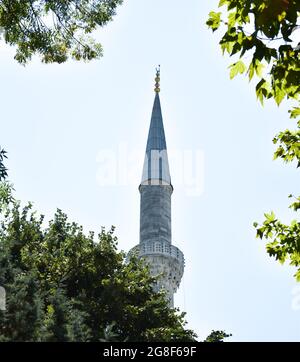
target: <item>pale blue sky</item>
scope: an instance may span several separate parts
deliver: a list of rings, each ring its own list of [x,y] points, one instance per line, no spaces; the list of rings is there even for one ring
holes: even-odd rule
[[[263,242],[256,239],[252,223],[263,219],[263,212],[274,210],[285,222],[294,217],[288,209],[290,193],[298,194],[299,188],[299,172],[291,165],[285,166],[279,161],[272,161],[274,135],[292,124],[287,115],[287,107],[278,108],[271,103],[262,108],[255,98],[254,85],[241,78],[230,82],[227,68],[229,60],[222,57],[218,45],[218,35],[212,35],[205,24],[208,12],[217,5],[218,1],[180,0],[129,0],[124,2],[113,22],[99,32],[98,37],[104,47],[104,58],[87,64],[71,62],[63,65],[43,65],[36,59],[24,68],[13,61],[13,50],[1,44],[0,53],[1,144],[9,153],[9,174],[20,199],[34,201],[36,209],[50,218],[57,207],[63,209],[71,219],[83,225],[85,230],[100,230],[101,226],[115,225],[120,247],[126,251],[138,242],[139,224],[139,185],[153,100],[154,68],[159,63],[162,67],[161,101],[168,147],[171,154],[201,156],[193,165],[194,172],[201,170],[200,185],[204,182],[203,192],[198,195],[191,193],[188,176],[181,183],[178,163],[169,161],[174,186],[172,215],[173,219],[173,243],[182,249],[186,258],[184,281],[174,301],[186,313],[189,324],[203,339],[212,329],[223,329],[233,334],[233,341],[271,341],[300,339],[300,310],[296,308],[300,293],[293,278],[293,268],[281,266],[266,255]],[[103,186],[99,180],[103,173],[103,155],[108,155],[118,163],[115,184]]]

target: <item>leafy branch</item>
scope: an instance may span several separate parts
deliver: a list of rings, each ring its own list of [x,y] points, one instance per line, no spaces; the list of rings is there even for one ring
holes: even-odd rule
[[[300,43],[296,44],[292,41],[291,36],[295,31],[299,31],[300,15],[300,2],[296,0],[220,0],[219,6],[224,12],[210,12],[207,24],[213,31],[222,30],[223,32],[219,43],[222,51],[230,56],[238,56],[238,60],[229,66],[231,79],[240,74],[246,75],[250,81],[256,76],[257,82],[255,87],[257,99],[263,104],[265,100],[273,99],[278,106],[285,100],[292,100],[295,105],[289,110],[290,118],[296,121],[296,128],[292,130],[287,129],[274,136],[273,143],[278,146],[274,153],[274,160],[279,158],[288,163],[295,161],[299,169],[300,165]],[[269,255],[274,257],[282,263],[290,259],[290,264],[297,267],[296,279],[300,282],[300,223],[296,220],[292,221],[290,225],[286,225],[278,220],[273,212],[265,215],[265,219],[262,225],[254,223],[258,238],[269,240],[266,247]],[[289,207],[296,212],[299,212],[300,198],[296,196],[296,201]],[[249,58],[248,63],[245,58]]]
[[[116,12],[116,8],[122,3],[122,0],[26,0],[19,1],[11,0],[0,0],[0,29],[2,30],[4,41],[8,44],[16,47],[16,52],[15,59],[23,65],[30,61],[34,54],[40,55],[43,62],[48,63],[63,63],[70,57],[76,60],[90,60],[98,58],[102,56],[102,46],[88,35],[98,28],[104,26],[111,21]]]

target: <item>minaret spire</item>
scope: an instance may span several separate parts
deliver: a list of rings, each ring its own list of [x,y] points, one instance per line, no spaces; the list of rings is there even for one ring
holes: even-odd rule
[[[169,169],[167,150],[159,93],[160,93],[160,66],[156,68],[155,87],[155,96],[147,142],[145,158],[141,183],[139,187],[139,191],[141,196],[140,207],[140,243],[129,251],[129,256],[135,254],[142,258],[148,263],[152,275],[161,275],[156,286],[153,287],[157,290],[162,288],[166,290],[170,306],[173,306],[173,296],[179,286],[184,270],[184,255],[176,246],[172,245],[171,218],[171,198],[173,191]]]
[[[160,66],[156,67],[155,90],[155,97],[152,112],[147,142],[141,185],[148,184],[162,184],[171,185],[171,180],[168,159],[167,148],[162,115],[159,92],[160,92]]]

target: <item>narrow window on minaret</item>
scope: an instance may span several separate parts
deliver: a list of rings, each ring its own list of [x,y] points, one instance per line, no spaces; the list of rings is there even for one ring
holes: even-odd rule
[[[159,161],[159,184],[162,184],[162,158],[160,154]]]
[[[148,160],[148,183],[150,186],[151,182],[151,177],[152,179],[151,174],[151,151],[149,156],[149,154],[147,154]]]

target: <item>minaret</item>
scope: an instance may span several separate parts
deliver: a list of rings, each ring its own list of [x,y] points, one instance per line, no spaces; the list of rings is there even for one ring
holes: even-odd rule
[[[143,258],[149,265],[152,275],[163,274],[155,288],[158,290],[163,287],[166,290],[168,299],[172,308],[173,306],[173,295],[178,288],[184,271],[184,255],[178,248],[172,245],[171,222],[171,198],[173,191],[170,175],[165,135],[159,95],[160,91],[160,67],[156,69],[155,88],[155,96],[147,142],[146,151],[141,183],[139,187],[139,191],[141,196],[140,203],[140,240],[138,245],[129,251],[129,256],[134,253]]]

